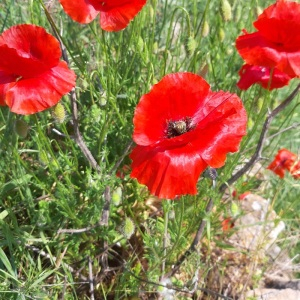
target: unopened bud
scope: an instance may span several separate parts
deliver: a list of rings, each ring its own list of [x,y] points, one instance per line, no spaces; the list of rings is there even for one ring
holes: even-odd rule
[[[197,46],[197,43],[193,36],[190,36],[188,39],[188,44],[187,42],[188,50],[188,54],[191,55],[193,54]]]
[[[126,239],[129,239],[131,237],[135,230],[135,226],[131,218],[126,217],[121,230],[122,232],[122,233]]]
[[[24,121],[20,119],[19,119],[15,121],[14,128],[16,133],[22,138],[26,138],[29,130],[29,128],[28,124]]]
[[[122,198],[122,191],[121,187],[117,187],[112,193],[112,201],[115,206],[116,206],[120,205]]]
[[[58,123],[63,123],[65,119],[66,116],[65,109],[62,103],[60,103],[60,102],[56,104],[52,109],[52,115]]]
[[[230,3],[229,4],[228,0],[222,0],[221,3],[221,10],[224,21],[228,21],[232,19],[232,9]]]
[[[202,30],[202,36],[204,37],[208,36],[210,28],[209,29],[209,25],[207,21],[204,21],[203,27]]]
[[[225,32],[223,28],[220,28],[219,33],[220,42],[223,42],[225,38]]]

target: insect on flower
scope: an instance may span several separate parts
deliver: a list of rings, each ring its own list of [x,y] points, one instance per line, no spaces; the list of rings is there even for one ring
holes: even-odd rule
[[[247,121],[246,112],[241,101],[237,95],[222,91],[212,92],[208,83],[201,77],[193,73],[184,72],[166,75],[160,82],[153,86],[150,92],[142,96],[136,108],[133,121],[134,125],[133,139],[137,145],[131,153],[132,165],[131,177],[136,178],[141,184],[145,184],[153,194],[160,198],[173,199],[181,195],[197,193],[196,185],[200,175],[207,167],[218,168],[224,165],[227,153],[237,151],[242,138],[246,133],[246,125]]]

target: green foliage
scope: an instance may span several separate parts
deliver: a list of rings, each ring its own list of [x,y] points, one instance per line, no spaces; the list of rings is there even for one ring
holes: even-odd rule
[[[203,217],[208,221],[205,237],[208,248],[220,232],[220,216],[231,208],[212,187],[211,180],[204,178],[199,179],[198,196],[186,196],[177,201],[162,203],[150,196],[146,189],[126,174],[120,177],[115,176],[115,167],[132,138],[132,120],[135,107],[142,95],[165,74],[181,71],[195,72],[205,76],[212,90],[227,90],[237,93],[243,100],[249,115],[248,135],[244,138],[240,152],[229,156],[226,165],[218,171],[218,184],[224,183],[243,162],[252,155],[267,111],[280,103],[292,89],[294,85],[269,93],[255,86],[244,92],[237,90],[238,71],[242,64],[234,46],[235,40],[243,28],[250,31],[259,6],[265,7],[273,1],[221,1],[149,0],[146,6],[128,27],[121,32],[109,33],[101,30],[97,20],[86,26],[78,25],[65,15],[58,1],[49,1],[49,11],[59,31],[70,56],[70,66],[77,74],[76,94],[78,99],[79,123],[84,140],[100,167],[99,173],[92,169],[74,140],[71,105],[67,96],[63,97],[64,117],[59,118],[49,111],[18,118],[3,106],[0,113],[0,299],[89,299],[89,274],[88,259],[92,260],[96,299],[138,299],[143,289],[149,298],[155,294],[162,275],[162,261],[167,272],[190,245],[194,235]],[[282,217],[287,223],[292,234],[296,236],[299,222],[299,185],[292,177],[283,181],[271,175],[269,193]],[[0,5],[0,24],[1,32],[14,24],[31,23],[45,27],[51,33],[51,29],[39,0],[4,0]],[[271,158],[279,147],[287,147],[297,152],[300,137],[297,129],[269,139],[263,155]],[[185,282],[191,282],[199,267],[205,275],[210,267],[201,257],[193,254],[184,265],[183,278],[174,283],[180,287]],[[270,130],[271,135],[299,121],[299,104],[291,104],[275,121]],[[244,176],[236,185],[239,192],[260,187],[261,181]],[[101,223],[105,204],[106,187],[110,188],[112,200],[107,224]],[[214,198],[216,209],[212,214],[206,214],[205,209],[209,196]],[[131,162],[126,155],[118,171]],[[209,25],[209,32],[203,36],[203,27]],[[103,274],[106,259],[110,269]],[[300,249],[296,247],[290,251],[295,254]],[[75,229],[86,229],[79,233]]]

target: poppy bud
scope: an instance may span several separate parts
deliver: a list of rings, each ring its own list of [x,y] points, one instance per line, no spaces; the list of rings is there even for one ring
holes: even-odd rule
[[[154,9],[152,5],[151,6],[150,4],[149,9],[150,20],[153,20],[154,18]]]
[[[53,107],[52,111],[52,115],[55,120],[59,123],[63,123],[65,119],[66,115],[64,106],[60,102],[58,103]]]
[[[135,230],[135,226],[131,218],[126,217],[121,230],[122,232],[122,233],[126,239],[129,239],[131,237]]]
[[[238,23],[240,21],[242,13],[242,6],[240,5],[238,5],[235,10],[234,19],[235,22]]]
[[[222,16],[224,20],[224,21],[228,21],[232,19],[232,9],[230,3],[226,0],[222,0],[221,3],[221,8]]]
[[[115,206],[116,206],[120,205],[122,198],[122,191],[121,187],[118,187],[113,191],[112,196],[112,201]]]
[[[26,138],[28,133],[29,128],[28,124],[24,121],[20,119],[19,119],[15,121],[14,128],[16,133],[22,138]]]
[[[263,9],[259,6],[257,6],[256,9],[256,13],[257,17],[263,13]]]
[[[142,38],[142,37],[139,36],[138,38],[137,45],[137,50],[140,52],[142,52],[144,48],[144,42]]]
[[[194,52],[197,46],[197,43],[193,36],[191,36],[188,38],[187,49],[189,51],[187,51],[189,55],[192,55]]]
[[[204,37],[208,36],[209,32],[209,25],[207,21],[204,21],[204,23],[202,29],[202,36]]]
[[[223,28],[220,28],[219,32],[219,36],[220,42],[223,42],[225,38],[225,32]]]
[[[240,214],[240,210],[238,205],[234,202],[232,202],[231,205],[230,209],[232,217],[234,217],[234,218],[238,216]]]

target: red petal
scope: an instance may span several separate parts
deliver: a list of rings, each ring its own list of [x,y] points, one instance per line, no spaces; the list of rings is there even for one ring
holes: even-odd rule
[[[42,73],[58,64],[61,54],[59,43],[54,37],[46,32],[44,28],[33,25],[25,24],[23,25],[16,25],[3,32],[0,38],[0,57],[5,57],[5,59],[0,60],[0,70],[23,77],[30,77]]]
[[[7,105],[10,107],[11,111],[20,114],[24,114],[24,115],[36,113],[44,110],[56,104],[64,94],[68,93],[75,85],[75,75],[73,71],[69,69],[65,62],[60,62],[57,67],[55,67],[39,76],[35,78],[26,79],[22,79],[16,82],[12,87],[8,89],[5,96]]]
[[[282,72],[277,69],[274,70],[272,74],[272,80],[270,80],[270,69],[266,67],[257,66],[253,66],[246,64],[242,66],[239,72],[240,78],[239,82],[237,84],[238,87],[243,90],[247,90],[248,88],[254,84],[260,84],[263,88],[271,90],[276,88],[280,88],[284,86],[288,85],[291,78],[286,74]]]
[[[7,91],[14,83],[17,79],[17,76],[15,75],[9,74],[5,72],[1,71],[0,72],[0,104],[1,106],[5,106],[6,104],[5,99],[5,95]]]
[[[246,133],[247,116],[241,100],[237,95],[221,91],[219,92],[212,92],[208,95],[207,100],[204,106],[200,111],[206,115],[201,117],[195,133],[199,137],[194,141],[195,146],[201,154],[202,159],[210,166],[214,168],[218,168],[224,165],[226,158],[226,154],[229,152],[234,152],[238,151],[240,142],[242,138]]]
[[[222,230],[224,231],[228,231],[234,227],[235,225],[233,219],[229,217],[229,218],[224,219],[221,224],[222,226]]]
[[[129,0],[118,1],[102,1],[105,3],[102,9],[98,9],[101,11],[100,16],[100,24],[102,29],[108,31],[118,31],[124,29],[129,23],[138,13],[146,3],[146,0],[135,0],[127,1]]]
[[[90,0],[60,0],[61,5],[62,5],[64,10],[74,21],[85,24],[90,22],[95,19],[99,12],[93,5]]]
[[[162,150],[148,146],[136,146],[130,156],[133,162],[131,167],[132,169],[131,177],[138,179],[141,184],[146,184],[152,194],[160,198],[173,199],[178,195],[191,194],[197,194],[196,184],[200,175],[208,165],[203,161],[195,148],[190,144],[182,148],[178,148],[167,150]]]
[[[300,20],[300,4],[296,2],[292,1],[280,0],[276,0],[278,1],[274,4],[265,9],[262,14],[258,17],[258,20],[266,18],[269,19],[277,19],[283,21],[299,22]]]
[[[139,103],[136,108],[133,121],[134,125],[134,130],[133,139],[137,144],[145,146],[165,140],[168,120],[176,121],[188,116],[192,118],[203,104],[208,93],[209,89],[209,85],[204,79],[197,75],[190,73],[176,73],[167,75],[158,83],[154,85],[149,93],[142,96]],[[182,139],[184,137],[179,135],[178,139]]]
[[[259,32],[248,34],[244,34],[238,37],[236,41],[236,47],[239,53],[246,63],[252,65],[256,65],[268,67],[272,68],[277,65],[281,58],[281,54],[277,50],[272,48],[273,45],[265,40]]]
[[[297,157],[296,154],[293,153],[286,149],[280,149],[274,159],[267,168],[268,169],[272,171],[276,174],[282,178],[284,178],[285,171],[287,170],[291,171],[290,170],[294,163]]]

